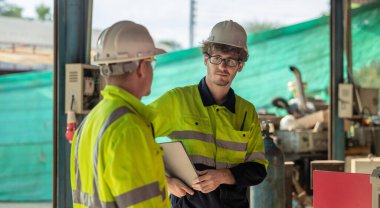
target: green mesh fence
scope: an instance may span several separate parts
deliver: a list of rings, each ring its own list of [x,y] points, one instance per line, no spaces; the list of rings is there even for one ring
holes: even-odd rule
[[[53,105],[52,74],[49,70],[45,72],[35,72],[12,75],[8,75],[0,77],[0,133],[1,137],[0,142],[0,201],[40,201],[52,199],[52,194],[53,136]]]
[[[52,199],[52,156],[53,126],[52,71],[35,72],[4,76],[0,77],[0,168],[0,201],[39,201]],[[294,76],[289,69],[290,64],[298,67],[302,74],[303,81],[308,83],[306,94],[310,96],[317,96],[328,101],[327,91],[329,84],[330,65],[329,18],[324,17],[318,19],[287,27],[255,34],[249,35],[249,47],[250,57],[242,72],[238,74],[233,84],[235,92],[251,102],[259,109],[264,108],[272,112],[276,112],[275,108],[271,106],[271,102],[274,97],[290,98],[291,94],[287,89],[287,83],[294,80]],[[197,84],[206,72],[201,53],[199,47],[186,50],[169,53],[159,57],[155,69],[151,95],[143,99],[144,103],[149,103],[167,91],[175,87],[191,84]],[[380,60],[380,3],[374,3],[352,11],[353,70],[358,70]]]
[[[330,40],[329,17],[324,17],[314,20],[279,29],[248,35],[248,46],[250,57],[242,72],[238,73],[232,86],[236,93],[254,104],[259,109],[265,109],[273,113],[285,113],[278,110],[270,104],[274,97],[282,97],[289,100],[293,94],[287,90],[288,82],[295,81],[295,77],[289,68],[290,64],[296,66],[301,72],[303,81],[307,83],[306,96],[329,100],[328,90],[330,79]],[[197,83],[205,75],[206,71],[200,49],[194,48],[188,50],[171,53],[158,57],[151,96],[142,99],[148,103],[154,100],[168,90],[178,86]],[[352,11],[352,32],[353,66],[354,71],[369,65],[374,61],[380,60],[380,3],[376,2],[362,7]]]

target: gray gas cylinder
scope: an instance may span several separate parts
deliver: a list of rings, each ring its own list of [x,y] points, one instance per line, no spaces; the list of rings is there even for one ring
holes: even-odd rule
[[[284,157],[283,153],[277,146],[270,135],[269,126],[269,122],[264,122],[264,128],[262,132],[264,138],[265,152],[266,159],[268,160],[269,164],[266,177],[263,182],[255,186],[250,187],[250,208],[285,208],[285,172]]]

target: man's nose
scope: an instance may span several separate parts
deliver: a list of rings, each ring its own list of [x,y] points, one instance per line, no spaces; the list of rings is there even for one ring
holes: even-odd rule
[[[219,68],[225,70],[223,69],[227,69],[227,64],[225,59],[222,59],[222,61],[219,65]]]

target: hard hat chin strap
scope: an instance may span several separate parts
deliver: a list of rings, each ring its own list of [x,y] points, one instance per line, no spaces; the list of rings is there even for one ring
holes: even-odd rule
[[[101,75],[107,78],[110,76],[121,75],[125,73],[131,72],[137,69],[138,65],[138,61],[132,61],[130,62],[123,63],[109,64],[105,64],[100,66],[100,71]]]

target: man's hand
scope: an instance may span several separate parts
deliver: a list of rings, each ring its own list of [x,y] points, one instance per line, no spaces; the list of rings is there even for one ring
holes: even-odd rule
[[[210,170],[198,171],[199,176],[200,174],[201,176],[194,180],[192,184],[193,189],[196,190],[200,191],[203,193],[208,193],[215,190],[217,188],[222,184],[235,184],[235,179],[230,170],[228,169],[220,169],[216,170],[212,169],[208,169]]]
[[[179,179],[175,178],[165,177],[167,178],[169,193],[170,193],[180,198],[186,195],[186,193],[187,193],[193,196],[194,192],[191,188],[186,185],[181,181]]]

